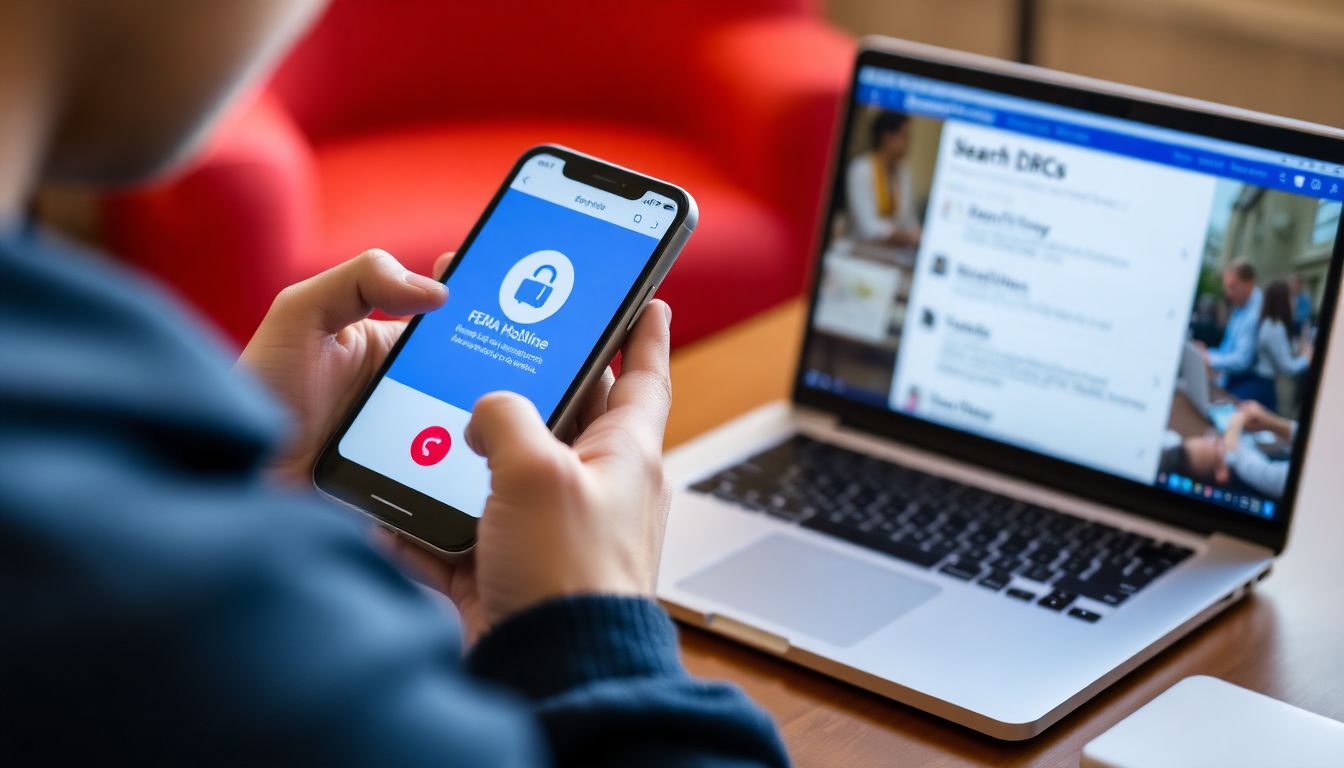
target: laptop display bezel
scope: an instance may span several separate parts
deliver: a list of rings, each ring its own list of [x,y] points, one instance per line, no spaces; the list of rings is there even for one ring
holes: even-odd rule
[[[1335,316],[1344,250],[1344,224],[1336,236],[1320,308],[1316,353],[1302,383],[1302,402],[1287,483],[1276,518],[1267,520],[1087,467],[808,386],[804,380],[810,347],[819,340],[813,329],[823,260],[830,237],[834,200],[841,199],[844,163],[856,110],[855,95],[859,71],[867,65],[1200,135],[1344,165],[1344,140],[1303,130],[1266,116],[1238,115],[1235,110],[1132,90],[1099,82],[1064,82],[1079,80],[1005,62],[959,61],[962,55],[949,53],[946,59],[922,45],[899,51],[869,43],[859,50],[833,144],[828,188],[815,241],[807,325],[792,389],[793,403],[835,414],[844,424],[1162,522],[1203,533],[1219,532],[1264,545],[1277,553],[1283,550],[1295,508],[1323,370]]]

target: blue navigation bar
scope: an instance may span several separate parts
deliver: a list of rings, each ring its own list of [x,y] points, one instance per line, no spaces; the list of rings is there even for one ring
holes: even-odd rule
[[[943,120],[955,120],[1176,167],[1315,198],[1344,201],[1344,166],[1156,127],[1134,122],[866,66],[860,74],[857,101],[884,109]]]

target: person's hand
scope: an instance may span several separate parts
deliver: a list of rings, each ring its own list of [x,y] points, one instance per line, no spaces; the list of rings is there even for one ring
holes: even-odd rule
[[[1226,463],[1223,441],[1221,437],[1215,433],[1211,433],[1186,438],[1183,447],[1190,475],[1197,480],[1207,481],[1211,480],[1226,484],[1230,479],[1230,471]]]
[[[1193,340],[1192,343],[1200,355],[1207,372],[1212,372],[1212,365],[1210,353],[1207,345],[1203,341]]]
[[[1247,429],[1254,430],[1250,423],[1253,418],[1253,408],[1246,404],[1255,401],[1246,401],[1228,419],[1222,437],[1219,454],[1221,474],[1218,478],[1219,482],[1226,482],[1231,473],[1227,466],[1227,456],[1236,452],[1239,448],[1242,436]],[[1253,405],[1259,407],[1258,402]]]
[[[1237,410],[1231,418],[1239,420],[1244,429],[1253,432],[1271,428],[1271,415],[1265,407],[1257,401],[1247,400],[1240,403]]]
[[[670,308],[660,301],[651,302],[623,347],[621,376],[604,378],[588,398],[579,416],[579,434],[571,446],[554,437],[530,401],[511,393],[488,394],[476,404],[464,437],[471,449],[488,459],[492,489],[479,525],[473,560],[448,564],[403,539],[384,537],[384,542],[413,567],[425,582],[448,595],[459,607],[469,643],[506,617],[552,597],[585,594],[651,595],[654,589],[670,495],[662,473],[661,444],[671,398],[668,365]]]
[[[281,292],[239,358],[238,365],[250,370],[290,410],[296,422],[294,432],[274,468],[286,480],[306,483],[314,462],[325,441],[384,360],[407,324],[402,320],[375,320],[368,317],[376,309],[394,317],[422,313],[440,307],[447,298],[447,289],[436,280],[410,272],[385,251],[373,249]],[[437,261],[434,274],[442,274],[452,257],[447,253]]]
[[[1308,365],[1312,360],[1314,349],[1314,345],[1310,342],[1304,339],[1299,343],[1298,350],[1298,355],[1304,359]]]
[[[1214,382],[1218,381],[1218,374],[1213,365],[1212,360],[1211,353],[1207,346],[1201,345],[1199,349],[1205,369],[1206,376],[1210,382]]]

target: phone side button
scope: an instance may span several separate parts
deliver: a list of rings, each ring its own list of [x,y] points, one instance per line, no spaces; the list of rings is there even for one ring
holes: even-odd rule
[[[657,289],[658,285],[652,285],[644,292],[639,301],[637,310],[625,328],[625,332],[629,333],[642,315],[645,308],[652,295]]]

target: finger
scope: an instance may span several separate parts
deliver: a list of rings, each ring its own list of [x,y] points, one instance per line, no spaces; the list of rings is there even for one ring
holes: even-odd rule
[[[659,451],[671,400],[669,364],[671,309],[661,300],[652,300],[622,348],[622,372],[613,385],[607,400],[608,414],[613,415],[619,409],[626,428],[647,446]]]
[[[411,572],[418,581],[441,591],[445,591],[450,581],[448,569],[450,565],[434,557],[412,541],[401,537],[394,531],[380,525],[371,532],[371,539],[376,549],[386,557]]]
[[[371,541],[380,552],[390,557],[394,555],[397,549],[398,543],[398,537],[394,532],[380,525],[375,525],[370,534]]]
[[[386,251],[373,249],[284,290],[277,299],[273,311],[292,316],[323,334],[332,334],[367,316],[376,309],[391,315],[406,315],[427,312],[443,304],[447,296],[446,288],[439,282],[407,270]]]
[[[609,365],[604,371],[599,380],[594,383],[584,402],[577,421],[577,426],[580,433],[588,428],[590,424],[606,412],[609,394],[615,382],[616,378]]]
[[[456,256],[456,252],[448,252],[441,255],[436,259],[431,273],[437,280],[441,280]]]
[[[477,454],[487,459],[488,466],[496,480],[505,472],[553,465],[563,446],[552,434],[535,407],[529,400],[517,394],[508,392],[497,392],[483,396],[474,406],[471,418],[464,433],[467,444]]]

